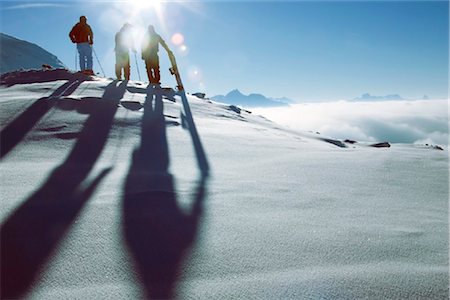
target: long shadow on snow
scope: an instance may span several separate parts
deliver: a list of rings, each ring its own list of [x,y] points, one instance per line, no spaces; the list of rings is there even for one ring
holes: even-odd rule
[[[207,170],[203,170],[204,166],[200,166],[201,176],[194,191],[191,207],[189,213],[183,212],[177,202],[177,196],[172,175],[168,172],[169,162],[169,151],[167,141],[162,96],[160,90],[149,87],[145,104],[142,124],[141,143],[134,153],[124,189],[123,212],[123,229],[126,242],[135,263],[139,279],[145,290],[146,298],[165,299],[173,297],[175,286],[185,255],[194,242],[199,228],[202,212],[202,205],[205,198],[205,185],[207,177]],[[204,151],[194,147],[197,156],[205,155]],[[206,162],[206,156],[198,160]],[[191,128],[196,128],[190,115],[192,121]],[[195,145],[201,148],[201,143]]]
[[[85,79],[85,77],[78,74],[70,76],[68,81],[57,89],[48,97],[41,98],[36,101],[21,114],[4,128],[0,133],[0,138],[1,142],[0,149],[0,158],[4,158],[26,135],[39,121],[57,102],[58,98],[68,96],[72,94]]]
[[[11,299],[21,298],[30,290],[35,280],[43,270],[47,262],[83,206],[90,197],[109,169],[105,170],[93,180],[89,182],[85,181],[105,146],[119,102],[125,93],[126,81],[117,87],[115,81],[107,87],[102,98],[92,98],[95,109],[86,121],[78,139],[72,150],[65,161],[53,171],[45,183],[12,214],[1,227],[1,275],[0,299]]]

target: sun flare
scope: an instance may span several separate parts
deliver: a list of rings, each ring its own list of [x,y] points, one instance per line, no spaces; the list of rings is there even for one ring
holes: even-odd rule
[[[161,4],[161,0],[128,0],[128,3],[134,8],[132,9],[140,10],[152,8],[156,8],[157,9],[159,8]]]

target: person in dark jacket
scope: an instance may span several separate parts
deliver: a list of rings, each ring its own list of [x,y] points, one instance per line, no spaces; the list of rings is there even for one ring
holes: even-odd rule
[[[69,36],[72,42],[77,44],[77,48],[79,55],[80,70],[85,73],[90,75],[94,75],[93,68],[92,50],[93,40],[93,33],[91,27],[87,23],[87,19],[85,16],[81,16],[78,23],[73,27],[69,34]]]
[[[117,79],[121,81],[122,75],[122,68],[124,72],[124,76],[125,80],[130,80],[130,59],[129,52],[131,49],[134,53],[136,51],[133,45],[133,40],[131,31],[132,27],[130,23],[125,23],[122,27],[119,32],[116,33],[115,38],[115,48],[114,50],[116,54],[116,59],[115,70]]]
[[[147,32],[146,36],[144,37],[144,41],[142,45],[142,58],[145,62],[148,77],[151,84],[160,84],[160,70],[158,53],[159,49],[159,43],[168,53],[170,50],[166,43],[161,37],[160,35],[156,33],[154,27],[150,25]]]

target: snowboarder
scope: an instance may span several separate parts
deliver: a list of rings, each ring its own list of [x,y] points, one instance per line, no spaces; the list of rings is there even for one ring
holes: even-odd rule
[[[142,45],[142,59],[145,61],[148,78],[150,83],[160,85],[160,70],[158,53],[159,49],[159,43],[163,46],[168,53],[171,53],[171,51],[164,40],[162,39],[160,35],[155,32],[154,26],[150,25],[148,28],[148,32],[144,38],[144,41]]]
[[[122,26],[119,32],[115,36],[115,48],[114,50],[116,54],[116,59],[115,70],[117,79],[121,81],[122,75],[122,68],[124,71],[124,76],[125,80],[130,80],[130,61],[129,50],[136,52],[136,51],[133,45],[134,44],[133,39],[131,34],[132,24],[127,23]]]
[[[79,55],[80,70],[84,73],[88,75],[94,75],[93,68],[92,50],[93,40],[93,33],[91,27],[87,23],[87,18],[84,16],[80,16],[80,20],[72,29],[69,34],[69,36],[72,42],[77,44],[77,48]]]

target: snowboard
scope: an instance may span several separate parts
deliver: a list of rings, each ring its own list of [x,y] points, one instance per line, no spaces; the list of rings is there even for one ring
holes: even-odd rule
[[[175,76],[177,84],[177,88],[179,92],[184,92],[184,88],[181,79],[178,69],[175,57],[172,51],[169,51],[168,53],[169,59],[171,63],[171,68],[169,68],[170,73]]]

